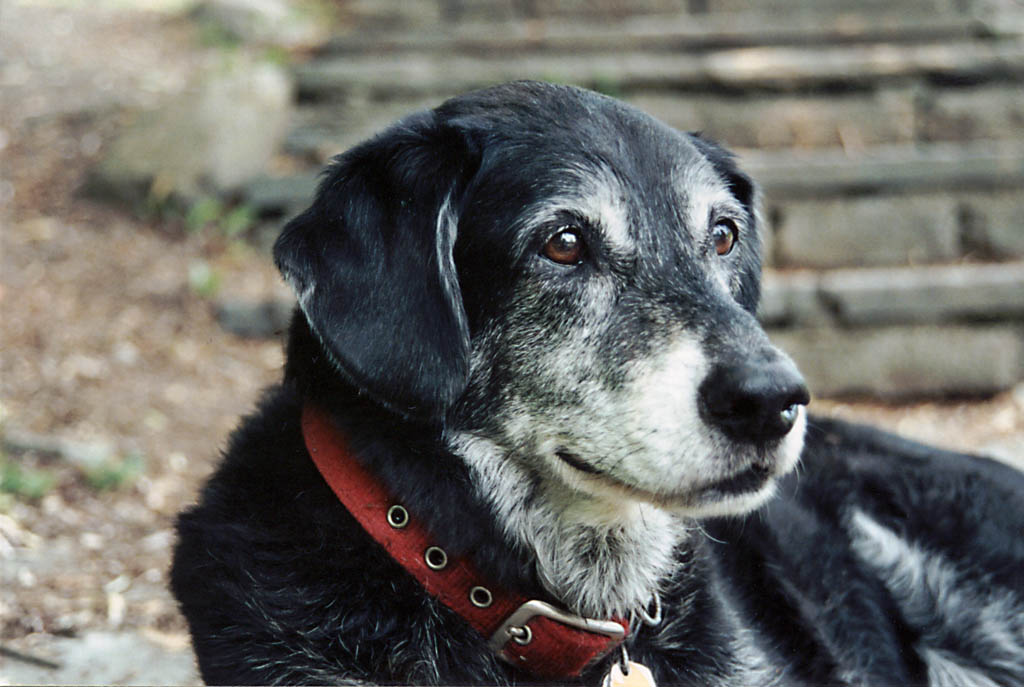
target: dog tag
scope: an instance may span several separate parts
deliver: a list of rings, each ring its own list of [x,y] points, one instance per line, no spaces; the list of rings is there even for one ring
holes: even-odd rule
[[[609,673],[604,679],[602,687],[657,687],[656,683],[650,670],[645,666],[639,663],[632,661],[628,661],[628,674],[624,674],[620,664],[617,660],[613,665]]]

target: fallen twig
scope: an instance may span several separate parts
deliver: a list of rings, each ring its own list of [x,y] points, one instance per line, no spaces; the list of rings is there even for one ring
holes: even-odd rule
[[[0,655],[11,659],[53,670],[59,670],[62,666],[60,663],[8,647],[0,644]]]

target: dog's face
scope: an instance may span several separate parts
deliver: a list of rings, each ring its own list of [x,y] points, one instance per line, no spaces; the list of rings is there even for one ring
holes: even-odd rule
[[[771,346],[754,318],[760,273],[760,240],[755,188],[721,148],[699,137],[682,134],[612,99],[572,88],[523,83],[470,94],[408,119],[341,157],[324,181],[314,206],[287,227],[276,247],[277,262],[296,289],[302,309],[342,375],[398,413],[435,419],[450,432],[484,437],[535,478],[601,498],[647,501],[697,516],[741,512],[756,506],[771,492],[771,479],[795,465],[801,446],[807,392],[791,361]]]

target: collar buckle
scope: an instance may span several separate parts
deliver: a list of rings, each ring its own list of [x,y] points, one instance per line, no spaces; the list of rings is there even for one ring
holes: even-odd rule
[[[525,645],[533,638],[527,623],[534,618],[541,617],[549,619],[571,628],[609,637],[609,648],[625,639],[626,629],[617,621],[592,619],[570,614],[540,600],[529,600],[523,604],[502,623],[489,640],[489,646],[498,656],[507,662],[516,664],[514,658],[506,652],[506,646],[511,640]]]

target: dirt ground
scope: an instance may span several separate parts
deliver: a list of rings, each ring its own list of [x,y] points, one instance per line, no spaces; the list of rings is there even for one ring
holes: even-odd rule
[[[129,107],[146,106],[185,90],[191,70],[212,56],[187,20],[164,11],[126,9],[125,3],[4,3],[0,16],[0,431],[6,443],[0,458],[5,487],[0,491],[0,682],[193,682],[185,624],[165,588],[175,514],[194,500],[231,428],[279,373],[282,359],[280,342],[236,338],[219,328],[212,313],[217,299],[282,295],[284,290],[265,253],[213,231],[189,234],[178,220],[146,220],[127,210],[83,199],[77,191],[89,166],[96,160]],[[866,402],[815,402],[817,411],[864,420],[947,446],[988,450],[1010,460],[1024,456],[1024,387],[989,399],[890,406]],[[85,664],[117,655],[136,665],[118,672]]]

